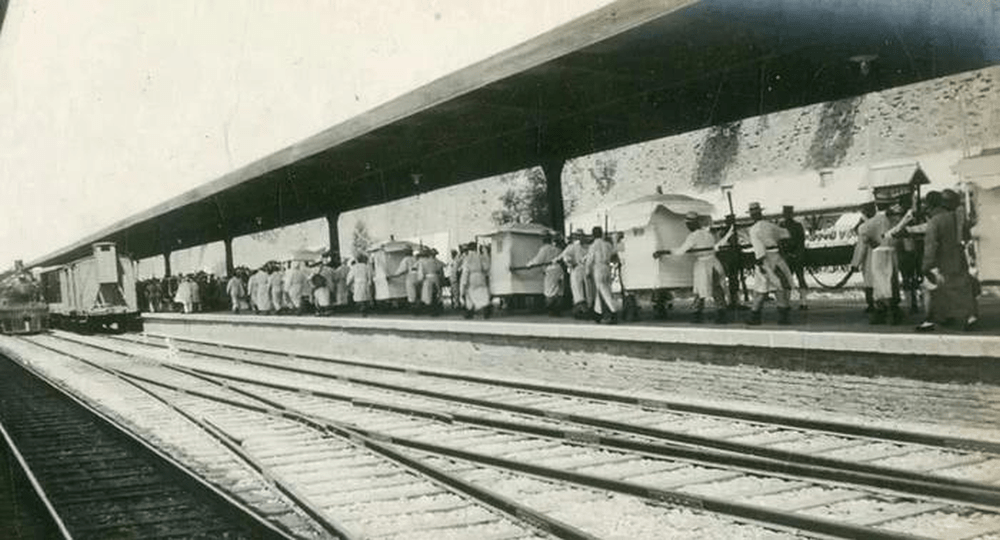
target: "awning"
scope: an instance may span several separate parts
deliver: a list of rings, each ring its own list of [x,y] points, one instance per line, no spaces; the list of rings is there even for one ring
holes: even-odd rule
[[[714,212],[714,206],[706,201],[685,195],[677,194],[654,194],[636,199],[611,208],[608,215],[608,225],[610,229],[619,231],[646,226],[656,211],[661,207],[674,214],[683,215],[691,211],[703,216],[712,216]]]
[[[931,183],[917,161],[904,163],[880,165],[871,167],[859,189],[879,188],[883,187],[908,185],[915,186]]]

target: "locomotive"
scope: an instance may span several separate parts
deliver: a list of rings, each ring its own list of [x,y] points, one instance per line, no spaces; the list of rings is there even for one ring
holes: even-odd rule
[[[142,329],[137,300],[135,262],[129,257],[119,254],[114,242],[100,242],[92,245],[92,251],[90,255],[60,266],[43,269],[40,273],[44,300],[48,303],[52,327],[86,332],[107,331],[129,331]]]
[[[29,272],[25,270],[21,261],[15,261],[15,268],[0,278],[0,334],[29,334],[42,332],[47,329],[49,318],[49,308],[42,300],[39,284]]]

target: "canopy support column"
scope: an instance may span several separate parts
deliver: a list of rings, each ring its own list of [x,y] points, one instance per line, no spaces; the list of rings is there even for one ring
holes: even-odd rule
[[[223,239],[225,252],[225,265],[227,276],[232,276],[234,272],[234,262],[232,246],[232,237],[227,237]]]
[[[327,213],[325,216],[328,227],[328,242],[331,258],[339,258],[339,241],[338,220],[339,214],[335,213]]]
[[[162,255],[164,259],[164,277],[171,277],[171,270],[170,259],[171,251],[165,251]]]
[[[561,174],[565,163],[565,159],[549,159],[542,162],[541,166],[545,175],[546,183],[546,193],[548,205],[549,226],[558,232],[564,232],[564,226],[565,214],[562,190],[562,181]]]

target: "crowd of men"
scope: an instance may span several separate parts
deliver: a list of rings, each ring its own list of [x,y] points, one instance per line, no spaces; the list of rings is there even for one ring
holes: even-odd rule
[[[226,281],[203,273],[142,281],[139,287],[141,304],[150,311],[207,311],[228,309],[234,312],[320,314],[351,310],[366,314],[374,308],[377,286],[400,280],[406,292],[401,306],[415,313],[441,314],[447,298],[451,308],[463,311],[465,317],[490,317],[494,299],[490,287],[490,246],[469,242],[452,251],[449,263],[441,262],[435,249],[419,246],[392,266],[383,251],[374,251],[370,259],[364,252],[343,264],[332,254],[315,264],[270,262],[254,270],[239,268]],[[863,275],[868,317],[871,324],[902,323],[901,290],[910,293],[911,312],[916,312],[918,291],[923,287],[924,321],[916,329],[926,332],[941,323],[960,323],[969,330],[978,322],[976,281],[970,275],[964,247],[970,229],[957,192],[928,192],[921,213],[906,195],[879,209],[874,202],[862,205],[852,268]],[[715,324],[727,324],[736,310],[747,310],[746,324],[760,325],[765,301],[774,298],[778,324],[791,324],[792,291],[798,289],[798,309],[807,310],[805,230],[790,206],[784,206],[780,222],[764,220],[762,206],[754,201],[748,208],[750,227],[738,226],[735,215],[728,215],[720,238],[711,231],[711,217],[689,212],[684,219],[689,234],[679,247],[652,253],[653,258],[688,253],[693,254],[693,321],[702,323],[707,302],[712,301]],[[608,234],[596,226],[589,235],[578,229],[565,241],[558,235],[546,235],[536,255],[524,265],[508,267],[513,274],[542,267],[545,311],[557,317],[570,307],[575,317],[613,325],[628,305],[628,295],[615,296],[612,284],[619,268],[620,234]],[[740,303],[740,289],[753,294],[748,307]]]
[[[901,197],[879,210],[874,203],[868,203],[861,208],[864,219],[857,228],[859,237],[851,267],[862,272],[868,312],[871,324],[896,324],[902,321],[901,290],[909,292],[911,313],[918,312],[917,291],[924,290],[924,320],[917,327],[917,331],[931,331],[939,324],[960,325],[967,330],[973,330],[978,322],[978,281],[970,274],[966,246],[970,239],[970,225],[958,193],[950,189],[926,193],[921,210],[906,197]]]
[[[216,275],[202,271],[195,273],[178,275],[160,278],[151,278],[137,282],[137,294],[140,310],[151,312],[168,312],[172,311],[188,313],[200,311],[218,311],[228,309],[224,283]]]

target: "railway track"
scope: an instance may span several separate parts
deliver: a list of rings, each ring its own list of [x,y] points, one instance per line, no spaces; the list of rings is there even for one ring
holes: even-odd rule
[[[599,391],[587,392],[538,383],[519,383],[438,371],[402,369],[380,364],[281,354],[258,349],[225,347],[185,340],[183,350],[197,355],[284,372],[349,383],[353,399],[395,399],[409,395],[411,407],[432,407],[454,415],[458,406],[472,406],[469,410],[488,411],[500,410],[530,418],[555,419],[574,424],[578,429],[687,446],[703,447],[781,461],[854,470],[861,474],[870,473],[922,479],[930,475],[944,483],[1000,483],[1000,445],[984,441],[953,438],[759,414],[666,401],[639,400],[631,396]],[[149,344],[167,346],[163,341]]]
[[[109,421],[10,360],[0,357],[0,430],[10,478],[22,487],[19,495],[27,495],[27,486],[31,486],[30,497],[18,499],[28,502],[29,507],[5,523],[7,537],[122,538],[293,538],[289,534],[266,522],[222,493],[200,482],[176,464],[118,429]]]
[[[499,386],[481,382],[354,365],[332,364],[328,361],[209,347],[196,356],[173,349],[157,351],[141,344],[77,338],[75,343],[39,337],[35,342],[113,371],[173,400],[184,400],[188,407],[231,407],[290,421],[316,436],[338,437],[379,447],[396,461],[402,455],[451,478],[471,473],[473,485],[519,486],[505,495],[513,501],[533,501],[543,492],[517,491],[527,483],[548,482],[548,491],[566,494],[574,509],[614,495],[616,504],[718,515],[737,521],[750,520],[776,529],[791,528],[812,534],[867,538],[991,538],[1000,528],[997,486],[939,473],[944,470],[977,469],[997,458],[983,451],[946,450],[959,456],[931,475],[914,465],[894,468],[820,456],[815,442],[802,452],[745,443],[734,447],[727,439],[688,434],[682,442],[642,424],[658,413],[670,425],[678,413],[638,404]],[[838,448],[885,448],[879,458],[906,464],[900,457],[928,451],[928,442],[882,441],[860,438],[826,445]],[[514,508],[514,516],[551,516],[551,508]],[[597,524],[569,522],[567,528],[611,534]],[[767,432],[804,427],[760,425],[759,420],[750,427]],[[573,516],[616,515],[590,509]],[[746,436],[747,425],[728,428]],[[714,421],[743,422],[747,420],[721,419],[717,413]],[[832,437],[825,431],[804,437]],[[611,421],[611,406],[622,420]]]

